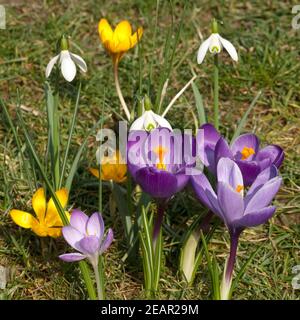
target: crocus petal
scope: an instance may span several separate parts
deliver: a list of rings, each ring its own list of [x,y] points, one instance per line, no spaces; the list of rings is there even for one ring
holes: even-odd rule
[[[62,228],[62,231],[64,239],[68,242],[68,244],[74,248],[75,249],[81,251],[80,248],[80,246],[78,244],[83,237],[83,234],[72,226],[66,226]]]
[[[104,222],[102,217],[100,213],[96,212],[89,218],[89,219],[86,226],[86,230],[88,235],[91,236],[93,235],[97,237],[101,241],[102,238],[104,233]]]
[[[83,59],[83,58],[78,55],[75,54],[70,52],[71,57],[78,66],[79,67],[81,71],[86,72],[87,72],[87,67],[86,63]]]
[[[184,188],[187,184],[188,183],[190,178],[187,174],[183,173],[178,173],[180,174],[176,174],[175,176],[177,180],[177,184],[176,193],[179,192],[184,189]]]
[[[33,222],[38,223],[38,221],[30,214],[26,212],[18,210],[12,209],[10,212],[11,217],[16,224],[24,228],[32,228]]]
[[[246,208],[245,209],[245,215],[249,213],[250,212],[254,212],[269,205],[272,200],[278,191],[280,187],[282,181],[282,177],[275,177],[269,181],[255,193],[247,204]]]
[[[130,23],[126,20],[122,20],[124,21],[119,22],[116,27],[114,33],[114,39],[115,49],[116,49],[121,52],[124,52],[129,50],[131,46],[130,38],[131,38],[132,31]]]
[[[218,140],[218,141],[215,148],[215,152],[214,155],[215,163],[216,167],[218,165],[218,161],[222,158],[228,158],[233,159],[233,156],[230,148],[226,140],[222,137]]]
[[[62,229],[61,227],[57,228],[49,227],[51,228],[47,228],[47,232],[49,236],[55,238],[60,237],[62,233]]]
[[[106,236],[100,247],[99,253],[101,254],[107,250],[111,244],[113,240],[114,237],[112,229],[110,227],[110,230],[109,228]]]
[[[261,171],[260,167],[256,161],[239,161],[237,160],[236,162],[240,169],[243,176],[244,185],[246,186],[250,186],[254,181],[260,172]]]
[[[177,180],[175,175],[163,170],[158,170],[153,167],[146,167],[139,169],[136,173],[136,181],[142,188],[145,192],[149,193],[152,197],[157,198],[168,198],[175,194],[177,190]]]
[[[84,237],[83,240],[82,238],[78,244],[79,247],[81,252],[88,255],[93,255],[99,251],[100,243],[99,238],[95,236],[91,235],[93,236]]]
[[[273,216],[275,212],[276,208],[275,206],[268,206],[270,207],[263,208],[258,210],[254,212],[250,212],[246,214],[241,218],[233,222],[236,226],[248,227],[252,227],[257,226],[261,224],[263,224]]]
[[[212,124],[211,124],[208,123],[201,126],[200,129],[204,130],[204,143],[207,144],[214,146],[215,146],[218,141],[219,140],[221,136]]]
[[[143,28],[141,27],[139,27],[135,33],[130,37],[130,43],[131,43],[130,47],[133,48],[137,43],[137,42],[141,40],[143,33]]]
[[[199,173],[192,176],[190,178],[191,183],[196,194],[200,201],[211,210],[214,211],[208,198],[206,194],[206,190],[210,190],[209,191],[216,196],[212,187],[210,183],[205,175],[199,171]]]
[[[202,43],[199,48],[197,56],[197,63],[200,64],[202,63],[207,52],[210,44],[211,38],[211,36],[203,42]]]
[[[85,259],[85,256],[79,253],[70,253],[66,254],[63,254],[59,256],[60,259],[66,262],[74,262],[79,261]]]
[[[46,202],[44,190],[43,188],[39,188],[34,194],[32,200],[32,206],[37,217],[39,221],[44,221],[46,210]]]
[[[48,201],[47,209],[45,218],[45,222],[48,227],[57,226],[61,226],[62,222],[59,214],[55,204],[52,198]],[[66,206],[68,199],[68,193],[67,189],[64,188],[59,190],[55,193],[60,203],[63,208]]]
[[[232,221],[233,221],[242,217],[243,216],[244,208],[244,203],[242,195],[233,189],[229,184],[222,182],[218,182],[218,199],[219,205],[223,213],[225,221],[228,226],[231,225]]]
[[[270,180],[277,176],[278,175],[278,171],[276,167],[273,164],[272,166],[267,168],[260,173],[255,180],[249,189],[245,198],[245,203],[248,203],[254,194],[265,184]]]
[[[106,19],[101,19],[98,25],[98,28],[100,39],[106,48],[108,51],[109,49],[109,42],[112,41],[114,32],[113,31],[110,25]]]
[[[218,36],[218,37],[224,48],[226,49],[230,56],[234,61],[238,61],[238,56],[237,52],[235,48],[230,41],[227,40],[223,38],[219,35]]]
[[[254,154],[249,155],[245,161],[250,161],[254,159],[258,151],[259,145],[259,140],[257,136],[253,134],[243,134],[236,138],[233,142],[231,148],[233,154],[235,159],[237,160],[241,160],[242,158],[242,153],[241,153],[245,147],[253,149],[254,153]]]
[[[46,68],[46,72],[45,73],[47,79],[50,75],[53,68],[55,64],[58,60],[60,56],[60,54],[58,54],[58,55],[52,58],[49,62]]]
[[[67,50],[63,50],[62,52],[61,50],[60,62],[61,60],[61,70],[62,74],[67,81],[70,82],[75,78],[76,74],[76,68],[75,64]]]
[[[143,156],[142,153],[143,148],[144,150],[144,145],[148,136],[147,132],[143,130],[134,130],[129,132],[127,143],[127,167],[130,173],[135,180],[136,173],[137,171],[146,165],[146,161]]]
[[[77,230],[82,233],[82,236],[86,234],[86,227],[89,217],[84,213],[78,209],[74,209],[72,212],[70,220],[70,225]]]
[[[228,158],[221,158],[218,163],[217,168],[217,172],[218,182],[223,182],[229,184],[232,188],[234,191],[239,186],[243,187],[244,186],[243,179],[241,172],[237,164],[232,160]]]
[[[166,128],[167,128],[172,131],[172,128],[169,122],[163,117],[157,114],[156,115],[153,111],[153,116],[154,120],[158,123],[159,127]]]
[[[223,212],[219,204],[218,199],[214,191],[212,191],[208,189],[206,189],[205,192],[206,196],[210,203],[210,206],[208,206],[215,214],[225,222],[226,222],[226,220],[224,216]]]
[[[221,136],[220,135],[213,125],[209,124],[205,124],[201,126],[199,131],[198,130],[197,136],[200,135],[200,139],[197,139],[197,143],[199,144],[200,142],[200,146],[198,146],[198,150],[200,150],[199,157],[200,155],[200,159],[203,163],[211,172],[215,173],[216,169],[215,162],[215,148],[217,143]],[[203,135],[201,138],[202,133],[200,130],[204,130]],[[204,153],[200,151],[203,149]]]
[[[264,160],[265,159],[270,159],[271,164],[274,164],[278,169],[280,166],[284,158],[284,153],[281,147],[280,147],[276,145],[270,145],[262,149],[258,152],[256,157],[256,161],[260,162]]]

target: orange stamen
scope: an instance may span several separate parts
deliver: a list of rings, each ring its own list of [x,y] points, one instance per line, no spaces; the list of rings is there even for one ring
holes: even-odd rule
[[[252,155],[256,153],[255,152],[253,148],[249,147],[244,147],[242,151],[241,150],[242,158],[240,159],[245,160]]]
[[[240,185],[238,185],[236,189],[236,190],[239,194],[244,188],[244,186]]]

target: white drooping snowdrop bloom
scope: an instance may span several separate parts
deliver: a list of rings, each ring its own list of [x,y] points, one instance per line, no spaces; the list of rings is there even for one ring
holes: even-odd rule
[[[171,130],[172,132],[172,128],[169,122],[163,117],[155,113],[151,110],[151,103],[148,97],[146,97],[144,103],[145,110],[142,116],[141,116],[134,121],[131,126],[129,130],[130,131],[137,130],[141,130],[150,131],[156,128],[161,127],[167,128]]]
[[[78,66],[81,71],[86,72],[87,70],[87,66],[85,62],[80,56],[70,52],[68,49],[69,48],[67,39],[63,36],[61,40],[61,52],[57,55],[51,59],[46,68],[46,77],[47,79],[50,75],[53,68],[56,63],[59,63],[62,74],[65,79],[69,82],[71,82],[75,77],[77,72],[76,68],[76,64]]]
[[[197,60],[198,64],[202,63],[206,54],[208,50],[213,54],[217,54],[221,52],[222,48],[224,47],[234,61],[238,61],[238,56],[237,52],[235,48],[231,42],[223,38],[219,35],[218,30],[217,22],[214,20],[212,26],[212,32],[211,36],[202,43],[198,51]]]
[[[170,124],[166,119],[150,110],[146,110],[141,117],[137,118],[132,124],[130,128],[130,131],[137,130],[143,130],[150,131],[158,127],[164,127],[169,129],[172,130],[172,128]]]

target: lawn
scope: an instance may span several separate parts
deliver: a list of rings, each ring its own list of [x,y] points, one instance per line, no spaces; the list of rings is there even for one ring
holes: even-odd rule
[[[83,56],[89,69],[69,84],[61,78],[60,89],[61,142],[65,146],[67,142],[69,123],[73,112],[80,78],[82,85],[78,115],[69,157],[73,158],[90,128],[104,115],[109,116],[103,126],[117,130],[117,123],[122,112],[115,89],[111,62],[99,39],[97,27],[100,18],[105,17],[114,25],[125,18],[132,23],[134,29],[143,25],[144,32],[141,42],[142,63],[140,63],[138,45],[125,55],[119,65],[119,77],[125,100],[130,108],[136,108],[141,95],[148,94],[152,100],[156,100],[160,87],[159,76],[165,71],[164,64],[172,56],[164,54],[166,38],[170,36],[171,50],[179,34],[169,79],[169,83],[163,103],[165,107],[181,88],[196,74],[195,83],[203,96],[205,108],[211,123],[213,106],[212,83],[212,57],[208,56],[202,65],[197,64],[197,51],[201,43],[210,33],[210,21],[214,17],[221,21],[220,33],[234,44],[238,51],[239,61],[235,64],[224,51],[220,58],[220,91],[221,131],[226,137],[231,137],[239,121],[258,92],[263,91],[248,119],[244,132],[253,132],[259,136],[262,144],[278,144],[284,149],[285,159],[280,171],[283,183],[275,200],[277,208],[275,216],[267,223],[259,227],[247,229],[241,236],[236,267],[236,273],[255,250],[259,247],[233,294],[233,299],[299,299],[299,291],[292,288],[292,268],[300,263],[300,214],[300,170],[299,166],[300,156],[300,74],[299,41],[300,31],[292,28],[292,8],[298,1],[187,1],[186,14],[180,27],[184,1],[161,1],[157,10],[156,1],[128,0],[93,1],[6,1],[6,29],[0,30],[0,94],[16,124],[16,107],[19,105],[37,151],[43,158],[47,145],[47,119],[44,89],[46,65],[56,53],[56,43],[63,33],[71,36],[71,51]],[[77,267],[59,260],[58,255],[69,250],[63,239],[38,238],[31,231],[16,227],[8,213],[13,208],[31,212],[32,191],[39,186],[35,181],[43,181],[29,156],[18,124],[16,128],[22,143],[22,154],[20,153],[4,112],[0,109],[0,265],[9,269],[9,279],[5,289],[0,289],[0,299],[88,299]],[[195,198],[190,187],[170,200],[164,223],[164,266],[161,272],[159,299],[211,299],[211,285],[205,257],[200,265],[193,285],[187,286],[179,274],[179,250],[186,228],[200,215],[204,215],[204,209]],[[140,261],[131,261],[124,256],[127,252],[120,216],[109,191],[108,185],[103,183],[103,215],[106,225],[114,230],[115,240],[105,256],[106,294],[109,299],[143,299],[143,269]],[[96,137],[97,130],[93,130],[82,155],[72,188],[68,205],[92,213],[98,210],[98,181],[87,169],[96,165],[95,153],[97,148]],[[174,129],[195,128],[196,105],[193,91],[190,86],[177,101],[167,115]],[[217,227],[208,246],[215,256],[222,272],[229,245],[229,237],[221,222]],[[29,175],[24,170],[24,161],[29,165]],[[157,23],[157,36],[154,41],[156,19]]]

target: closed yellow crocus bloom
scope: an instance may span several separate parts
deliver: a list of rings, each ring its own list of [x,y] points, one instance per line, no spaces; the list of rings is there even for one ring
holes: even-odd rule
[[[24,228],[31,229],[36,234],[41,237],[49,236],[55,238],[61,236],[61,231],[63,224],[55,205],[52,197],[46,205],[45,193],[43,188],[39,188],[34,194],[32,200],[32,206],[35,213],[36,217],[29,213],[19,210],[14,209],[9,212],[14,222],[18,225]],[[66,189],[61,189],[56,192],[56,195],[59,200],[61,205],[63,208],[66,206],[68,199],[68,193]],[[66,212],[68,219],[70,216],[68,212]]]
[[[98,29],[101,42],[102,42],[106,49],[112,57],[114,61],[114,63],[118,63],[124,53],[130,49],[134,47],[141,38],[143,33],[143,28],[139,27],[136,32],[132,34],[132,28],[129,22],[126,20],[121,21],[116,27],[114,31],[112,29],[109,23],[106,19],[101,19],[98,25]]]
[[[120,152],[116,151],[113,155],[114,156],[106,156],[102,158],[101,165],[101,180],[108,181],[113,181],[119,183],[126,181],[127,166],[123,163],[120,163],[121,156]],[[99,170],[95,168],[90,168],[90,171],[95,177],[99,178]]]

